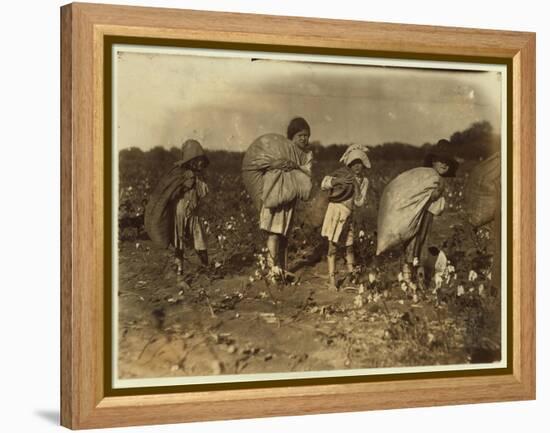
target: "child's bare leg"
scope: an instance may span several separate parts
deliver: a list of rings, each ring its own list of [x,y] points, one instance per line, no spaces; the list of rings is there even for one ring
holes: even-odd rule
[[[288,255],[288,238],[282,235],[279,237],[278,254],[278,260],[279,266],[284,270],[282,271],[286,271],[287,267]]]
[[[196,250],[196,252],[199,258],[202,265],[206,267],[209,263],[207,250]]]
[[[346,246],[346,263],[348,272],[353,272],[355,267],[355,259],[353,245],[350,245]]]
[[[177,248],[175,252],[175,259],[176,263],[177,271],[176,271],[178,275],[182,275],[183,273],[183,264],[184,254],[184,250],[182,249]]]
[[[333,290],[337,290],[336,279],[335,275],[336,263],[336,244],[330,240],[328,245],[327,260],[328,270],[329,282],[328,280],[329,289]]]
[[[267,240],[268,257],[267,259],[269,267],[272,268],[278,264],[277,262],[279,258],[279,243],[280,235],[273,233],[269,233]]]

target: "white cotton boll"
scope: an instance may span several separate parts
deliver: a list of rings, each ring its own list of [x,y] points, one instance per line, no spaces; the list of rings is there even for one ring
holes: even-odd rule
[[[406,282],[404,280],[401,284],[401,290],[405,292],[408,290],[408,286]]]
[[[401,272],[399,273],[397,278],[399,282],[402,282],[404,278],[403,275],[403,273]]]
[[[470,270],[468,278],[469,281],[473,281],[477,280],[478,276],[478,275],[474,270]]]
[[[376,281],[376,274],[375,274],[371,272],[368,275],[368,279],[371,284]]]
[[[418,257],[414,257],[413,260],[413,266],[417,266],[419,265],[419,261]]]
[[[465,290],[463,285],[458,285],[457,288],[457,296],[459,296],[459,297],[465,294]]]

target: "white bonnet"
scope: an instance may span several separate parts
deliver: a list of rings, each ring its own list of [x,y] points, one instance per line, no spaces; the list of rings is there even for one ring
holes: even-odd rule
[[[368,149],[367,145],[351,144],[346,150],[340,159],[340,161],[346,165],[357,159],[361,160],[366,168],[371,168],[371,164],[369,159],[367,155]]]

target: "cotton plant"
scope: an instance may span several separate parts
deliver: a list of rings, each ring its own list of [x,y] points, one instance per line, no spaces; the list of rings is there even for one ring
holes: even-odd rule
[[[397,279],[398,279],[399,286],[402,291],[406,293],[416,293],[418,288],[417,283],[413,282],[412,275],[412,269],[407,263],[403,268],[403,269],[398,275]]]
[[[266,282],[266,283],[275,284],[279,283],[284,280],[285,274],[283,270],[280,266],[275,265],[269,266],[268,256],[269,252],[267,248],[263,247],[260,253],[254,254],[256,261],[255,265],[256,265],[253,275],[250,275],[248,279],[250,283],[262,280]]]
[[[261,253],[256,253],[253,255],[255,259],[255,264],[256,266],[253,275],[250,275],[249,278],[250,283],[261,280],[265,278],[269,272],[268,262],[266,256],[267,252],[267,248],[263,248]]]
[[[444,284],[449,285],[451,281],[457,278],[456,269],[455,267],[447,257],[445,253],[441,250],[438,254],[434,267],[434,288],[433,293],[435,294],[441,289]]]

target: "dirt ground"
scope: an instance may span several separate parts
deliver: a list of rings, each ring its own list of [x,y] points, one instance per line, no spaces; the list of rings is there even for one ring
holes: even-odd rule
[[[148,240],[135,239],[119,242],[119,269],[118,366],[120,379],[303,371],[453,364],[499,360],[500,347],[498,315],[499,293],[485,294],[480,286],[467,287],[465,296],[453,286],[447,299],[434,294],[430,288],[412,293],[403,290],[397,280],[400,267],[399,258],[388,258],[382,271],[384,275],[375,274],[374,268],[364,268],[357,283],[344,282],[338,292],[327,290],[326,261],[318,253],[310,251],[294,258],[296,281],[288,285],[273,284],[264,278],[257,278],[257,257],[252,252],[231,256],[231,263],[218,263],[214,247],[211,252],[211,267],[207,270],[201,269],[194,254],[189,254],[185,276],[176,276],[172,251],[156,249]],[[435,220],[433,233],[449,233],[448,227],[457,217],[449,213]],[[486,318],[489,304],[494,306],[490,324]],[[341,259],[337,265],[343,272],[345,264]],[[387,283],[377,284],[383,278]]]

